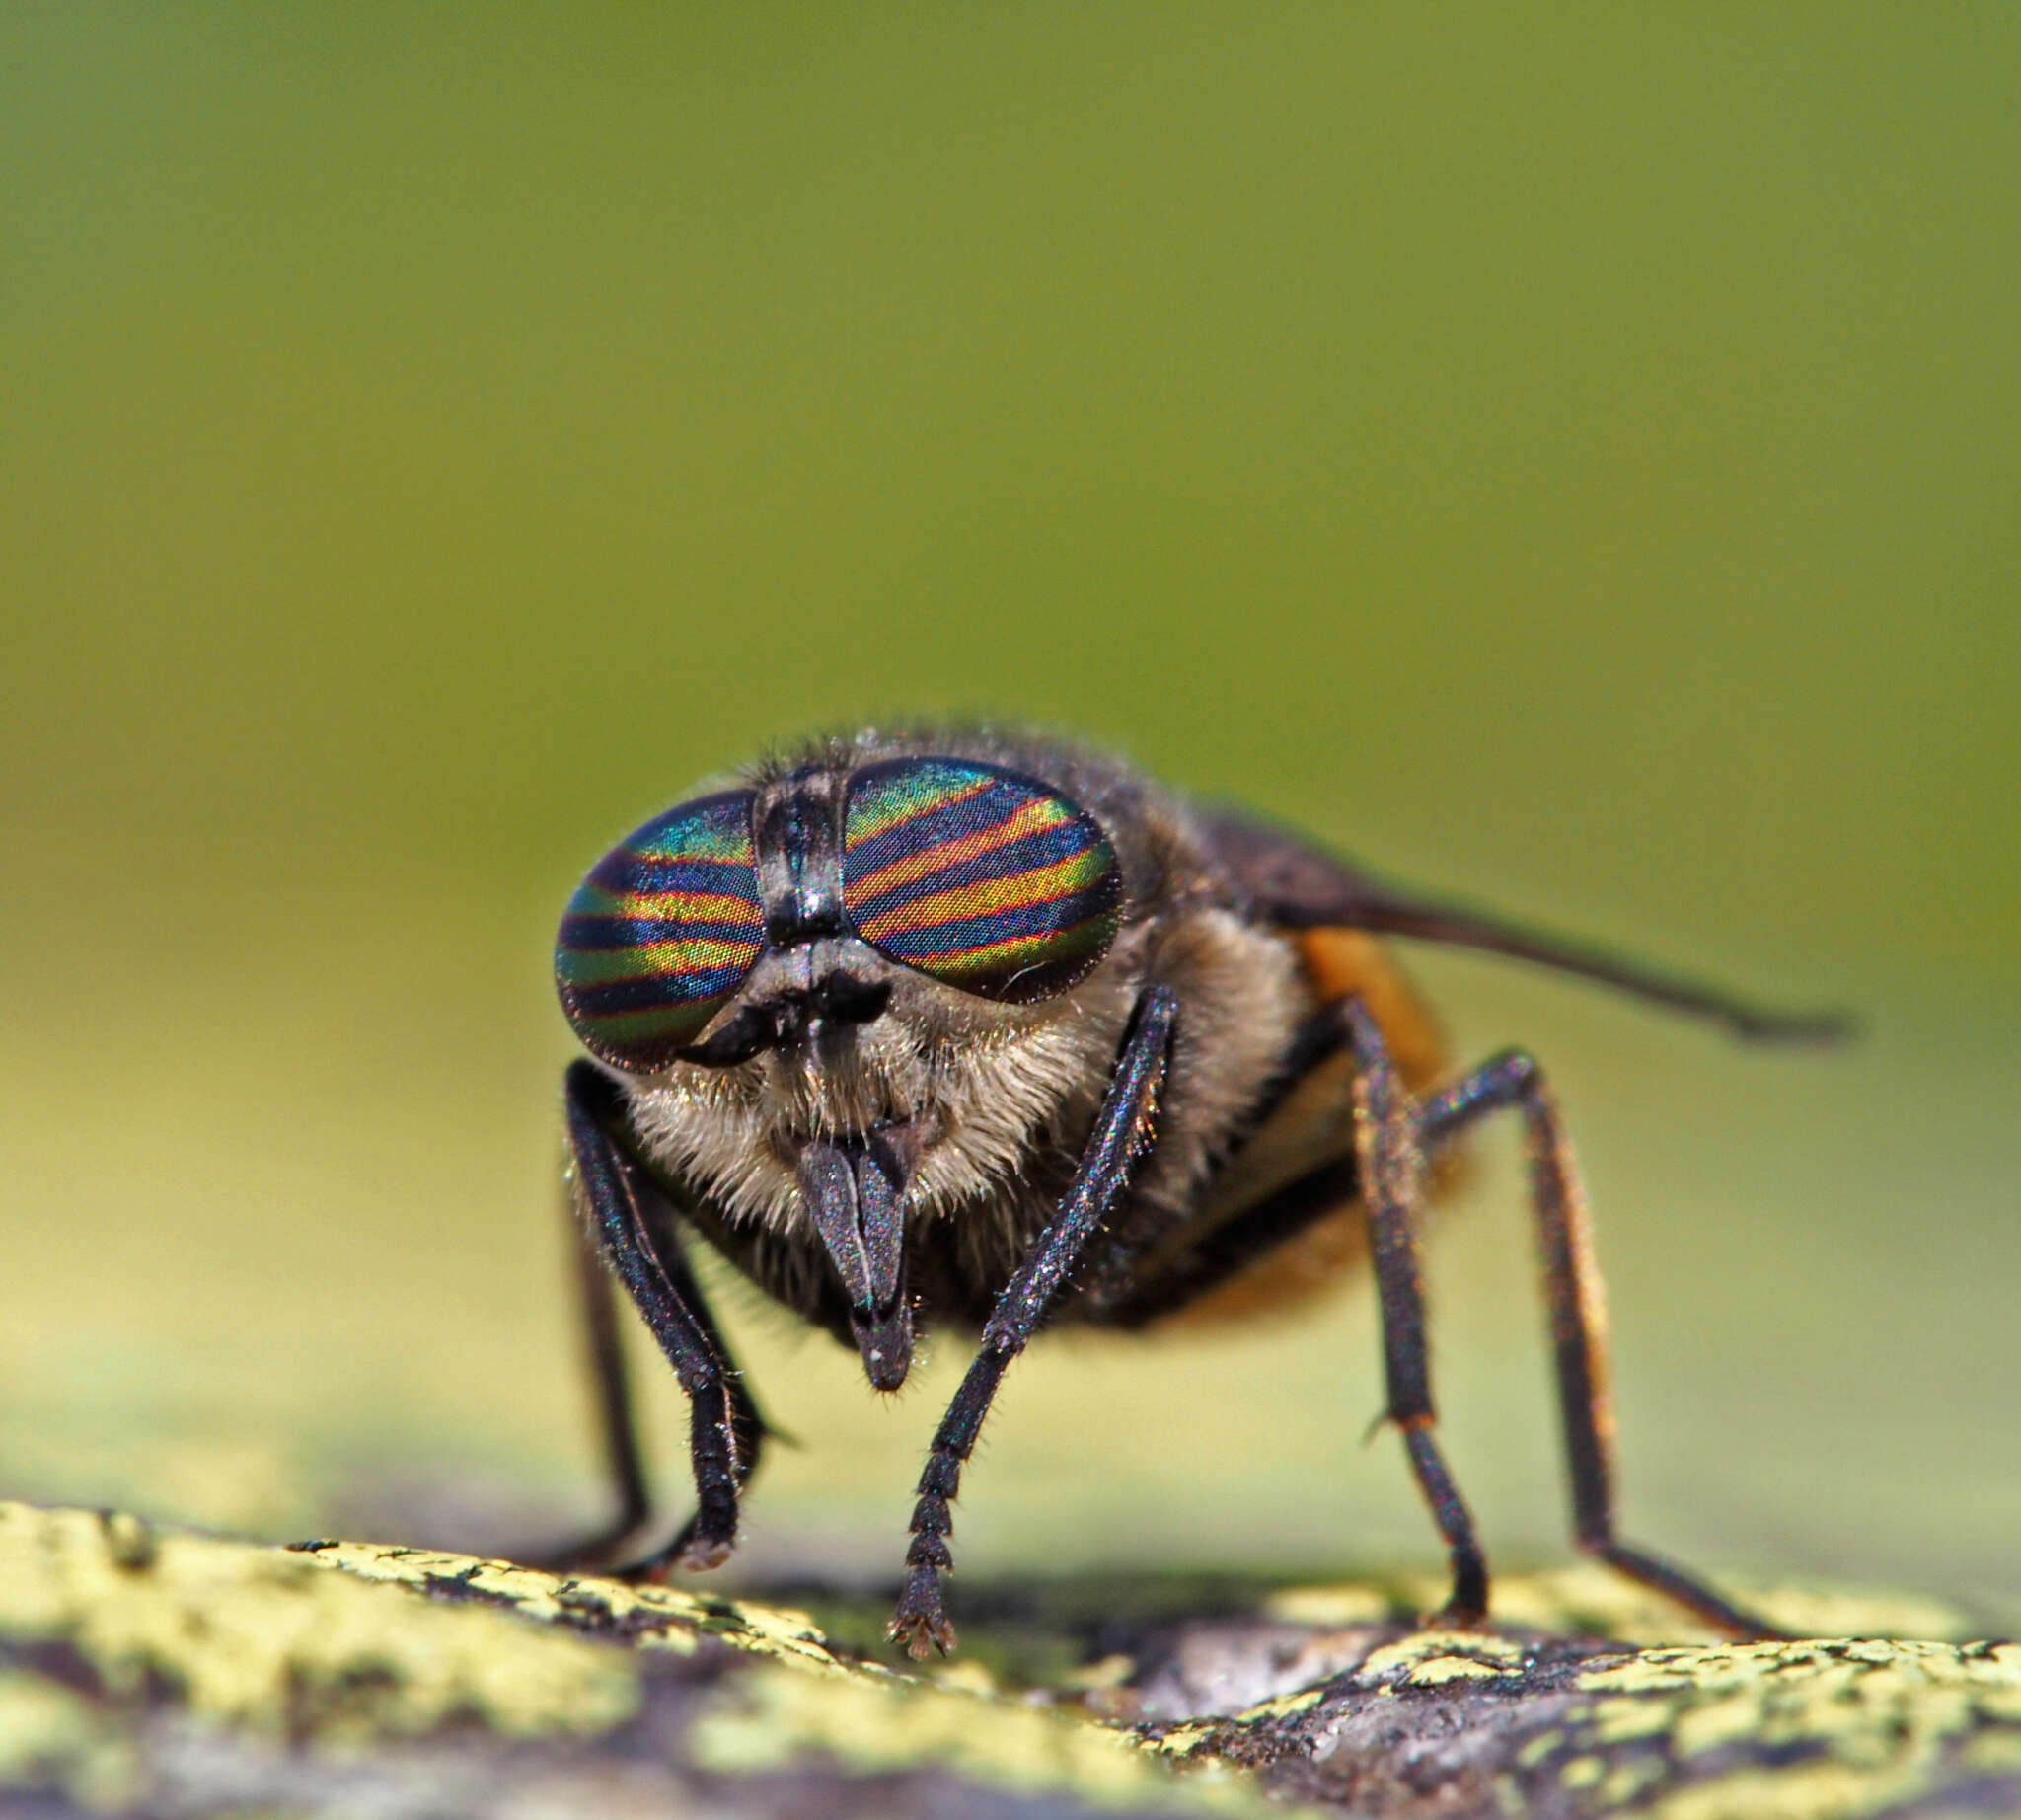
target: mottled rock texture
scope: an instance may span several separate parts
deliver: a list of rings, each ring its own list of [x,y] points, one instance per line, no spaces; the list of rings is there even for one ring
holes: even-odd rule
[[[1507,1583],[1495,1631],[1440,1632],[1409,1623],[1412,1588],[1363,1585],[1265,1592],[1231,1584],[974,1588],[965,1616],[974,1653],[943,1674],[905,1674],[881,1660],[869,1602],[823,1595],[822,1622],[767,1604],[578,1577],[396,1547],[320,1542],[285,1551],[156,1530],[130,1516],[0,1504],[0,1814],[448,1818],[463,1815],[1032,1816],[1318,1812],[1375,1815],[1848,1816],[2021,1813],[2021,1646],[1952,1639],[1964,1621],[1930,1604],[1767,1596],[1777,1617],[1848,1632],[1921,1630],[1921,1640],[1834,1639],[1739,1646],[1694,1639],[1657,1606],[1583,1573]]]

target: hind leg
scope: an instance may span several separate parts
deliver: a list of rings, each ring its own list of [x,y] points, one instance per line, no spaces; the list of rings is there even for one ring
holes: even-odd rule
[[[1609,1391],[1605,1299],[1581,1181],[1554,1096],[1540,1067],[1528,1053],[1512,1050],[1497,1056],[1418,1104],[1414,1119],[1415,1147],[1428,1153],[1489,1112],[1512,1108],[1523,1115],[1529,1182],[1548,1309],[1555,1379],[1569,1474],[1576,1543],[1583,1551],[1680,1603],[1721,1630],[1740,1637],[1764,1638],[1781,1634],[1758,1617],[1729,1601],[1693,1574],[1617,1537],[1614,1508],[1614,1425]]]

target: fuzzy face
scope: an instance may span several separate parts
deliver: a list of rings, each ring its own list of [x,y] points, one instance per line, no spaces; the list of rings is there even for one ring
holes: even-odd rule
[[[883,1015],[864,1024],[810,1027],[804,1043],[773,1049],[725,1070],[679,1062],[629,1089],[635,1130],[650,1156],[736,1218],[786,1232],[805,1224],[808,1213],[796,1171],[810,1140],[865,1137],[881,1128],[904,1127],[914,1148],[907,1199],[909,1219],[927,1219],[983,1198],[1017,1173],[1034,1144],[1061,1143],[1091,1120],[1137,992],[1130,955],[1114,953],[1092,977],[1059,998],[1028,1006],[994,1005],[896,967],[854,941],[849,964],[892,984]],[[721,1014],[732,1019],[745,1002],[740,994]]]
[[[1155,1153],[1142,1170],[1126,1222],[1154,1227],[1182,1212],[1222,1158],[1311,1004],[1292,946],[1245,919],[1200,847],[1186,808],[1119,766],[1050,742],[940,730],[831,741],[768,764],[649,823],[594,870],[565,921],[559,963],[564,1004],[587,1043],[621,1072],[633,1141],[652,1166],[706,1206],[716,1230],[776,1256],[783,1246],[846,1289],[868,1364],[872,1331],[904,1298],[904,1260],[940,1231],[969,1292],[987,1304],[1051,1212],[1102,1101],[1133,1010],[1152,984],[1174,988],[1181,1005]],[[877,1218],[890,1201],[901,1237],[878,1274]]]

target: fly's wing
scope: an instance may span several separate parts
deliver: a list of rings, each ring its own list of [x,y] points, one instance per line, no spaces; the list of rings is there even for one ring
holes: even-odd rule
[[[1219,806],[1197,809],[1196,822],[1210,851],[1260,920],[1294,931],[1364,931],[1496,952],[1600,982],[1666,1008],[1717,1022],[1746,1040],[1834,1041],[1851,1033],[1847,1019],[1831,1015],[1788,1014],[1761,1008],[1706,983],[1654,968],[1601,947],[1530,928],[1459,902],[1419,896],[1248,814]]]
[[[1294,929],[1321,927],[1376,927],[1364,920],[1364,911],[1391,896],[1373,875],[1344,860],[1313,846],[1296,834],[1235,809],[1215,805],[1195,807],[1195,819],[1209,850],[1264,921]]]

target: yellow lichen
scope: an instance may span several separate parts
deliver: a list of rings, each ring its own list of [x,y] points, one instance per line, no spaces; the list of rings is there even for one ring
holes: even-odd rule
[[[1615,1691],[1640,1694],[1683,1689],[1701,1691],[1742,1687],[1762,1676],[1811,1660],[1812,1644],[1758,1643],[1646,1649],[1633,1658],[1580,1676],[1579,1687],[1592,1691]]]
[[[988,1696],[998,1693],[996,1677],[987,1665],[972,1658],[966,1658],[951,1663],[936,1672],[932,1679],[936,1686],[953,1691]]]
[[[310,1729],[320,1733],[418,1732],[464,1715],[512,1735],[605,1731],[635,1710],[638,1696],[636,1665],[626,1655],[561,1632],[498,1625],[486,1611],[405,1601],[394,1607],[370,1588],[282,1552],[171,1534],[156,1540],[143,1566],[126,1565],[134,1546],[91,1513],[0,1505],[0,1630],[15,1638],[63,1644],[75,1650],[113,1697],[138,1697],[158,1680],[197,1714],[272,1733]]]
[[[1654,1651],[1581,1676],[1580,1687],[1609,1696],[1583,1722],[1595,1739],[1634,1737],[1632,1706],[1650,1708],[1649,1735],[1666,1735],[1679,1759],[1702,1758],[1733,1746],[1804,1751],[1798,1760],[1773,1770],[1755,1767],[1687,1784],[1665,1796],[1653,1810],[1668,1820],[1712,1820],[1713,1816],[1767,1810],[1805,1820],[1834,1820],[1880,1811],[1931,1787],[1955,1746],[1973,1763],[2001,1764],[2016,1733],[1993,1729],[2021,1715],[2021,1649],[1963,1649],[1946,1643],[1858,1640],[1738,1645]]]
[[[761,1668],[735,1680],[695,1727],[693,1745],[697,1766],[728,1775],[772,1769],[801,1753],[826,1757],[857,1773],[869,1774],[938,1762],[978,1780],[1020,1789],[1070,1788],[1081,1801],[1122,1806],[1155,1800],[1174,1808],[1219,1812],[1281,1813],[1239,1782],[1194,1776],[1179,1781],[1126,1736],[1049,1711],[898,1678],[880,1685],[845,1677],[807,1677]]]
[[[1963,1753],[1963,1760],[1971,1769],[1983,1773],[2021,1773],[2021,1733],[2005,1731],[1984,1732],[1967,1741]]]
[[[841,1656],[802,1613],[675,1589],[562,1575],[429,1551],[343,1543],[286,1552],[157,1531],[138,1519],[0,1504],[0,1639],[58,1651],[51,1675],[38,1656],[0,1671],[0,1787],[51,1789],[78,1806],[121,1808],[145,1794],[135,1710],[164,1702],[199,1718],[311,1744],[418,1734],[461,1720],[512,1737],[603,1735],[638,1708],[642,1655],[696,1651],[710,1638],[733,1650],[690,1740],[704,1767],[736,1774],[811,1753],[859,1775],[936,1764],[1001,1785],[1059,1789],[1093,1803],[1266,1811],[1255,1785],[1217,1757],[1243,1726],[1282,1726],[1294,1750],[1310,1745],[1327,1697],[1466,1701],[1468,1684],[1502,1684],[1519,1696],[1532,1672],[1561,1692],[1548,1729],[1524,1741],[1496,1778],[1497,1798],[1513,1810],[1524,1776],[1609,1811],[1630,1807],[1679,1820],[1768,1810],[1806,1820],[1849,1820],[1924,1794],[1959,1774],[2005,1777],[2021,1769],[2021,1647],[1864,1640],[1672,1645],[1566,1671],[1552,1652],[1496,1632],[1421,1630],[1371,1651],[1356,1669],[1224,1719],[1182,1725],[1154,1740],[1000,1696],[980,1668],[957,1666],[928,1680]],[[1116,1656],[1076,1678],[1082,1688],[1109,1688],[1133,1671]],[[1329,1621],[1358,1608],[1336,1598]]]
[[[107,1706],[37,1674],[0,1671],[0,1787],[53,1787],[86,1805],[121,1807],[136,1795],[132,1705],[166,1699],[199,1717],[259,1734],[327,1744],[418,1734],[461,1719],[512,1737],[606,1733],[636,1710],[641,1695],[639,1651],[694,1650],[706,1634],[750,1657],[750,1666],[725,1678],[689,1739],[699,1766],[726,1771],[769,1769],[797,1753],[821,1753],[855,1774],[937,1763],[984,1782],[1064,1790],[1092,1803],[1259,1814],[1267,1807],[1251,1783],[1210,1761],[1176,1781],[1166,1759],[1134,1735],[990,1694],[980,1671],[950,1671],[930,1682],[839,1657],[804,1616],[749,1603],[543,1572],[428,1551],[334,1544],[293,1552],[156,1531],[134,1520],[0,1504],[0,1638],[72,1650],[112,1700]]]
[[[1787,1766],[1771,1770],[1748,1770],[1685,1785],[1660,1798],[1646,1810],[1650,1820],[1740,1820],[1744,1816],[1773,1815],[1778,1820],[1853,1820],[1895,1805],[1914,1791],[1918,1782],[1909,1776],[1876,1777],[1831,1761]]]
[[[1072,1671],[1060,1679],[1059,1686],[1065,1690],[1087,1693],[1097,1693],[1120,1687],[1136,1672],[1136,1659],[1126,1654],[1114,1653]]]
[[[0,1788],[59,1788],[81,1806],[103,1809],[122,1803],[134,1794],[139,1781],[132,1748],[113,1718],[98,1710],[83,1696],[41,1675],[0,1670]]]
[[[625,1635],[640,1647],[691,1651],[699,1634],[712,1634],[732,1646],[800,1666],[835,1671],[845,1668],[809,1617],[797,1612],[688,1592],[665,1586],[569,1575],[428,1551],[372,1545],[332,1544],[302,1556],[317,1565],[428,1593],[450,1582],[543,1624],[573,1622],[591,1615],[598,1626]]]
[[[1445,1654],[1422,1661],[1406,1677],[1407,1685],[1423,1687],[1469,1679],[1498,1679],[1521,1673],[1516,1669],[1493,1666],[1475,1658],[1451,1654]]]
[[[1673,1703],[1651,1698],[1621,1698],[1604,1700],[1596,1704],[1586,1715],[1587,1729],[1597,1742],[1615,1744],[1667,1733],[1677,1711]]]
[[[1598,1798],[1604,1811],[1629,1809],[1637,1797],[1665,1777],[1668,1772],[1663,1757],[1649,1754],[1631,1758],[1611,1769],[1599,1786]]]
[[[1715,1642],[1717,1635],[1673,1602],[1595,1562],[1583,1562],[1559,1570],[1495,1580],[1492,1615],[1496,1623],[1653,1646]],[[1807,1636],[1913,1637],[1962,1642],[1982,1630],[1967,1614],[1944,1602],[1897,1593],[1777,1586],[1735,1589],[1743,1601],[1791,1633]]]
[[[1242,1723],[1293,1716],[1319,1704],[1324,1697],[1324,1687],[1313,1687],[1262,1703],[1245,1710],[1238,1715]]]
[[[1366,1584],[1287,1588],[1270,1596],[1263,1605],[1263,1615],[1279,1622],[1328,1628],[1338,1628],[1385,1623],[1396,1615],[1395,1602],[1381,1590]]]
[[[1692,1706],[1676,1715],[1669,1732],[1677,1752],[1684,1757],[1696,1756],[1760,1731],[1763,1717],[1762,1701],[1746,1693],[1711,1701],[1705,1705]]]
[[[1524,1651],[1519,1642],[1486,1633],[1426,1630],[1371,1652],[1356,1672],[1355,1680],[1362,1685],[1431,1685],[1457,1679],[1519,1674]]]

